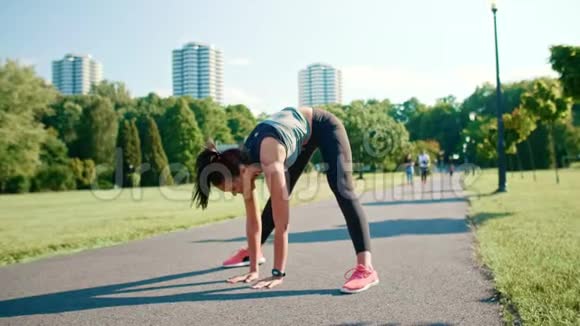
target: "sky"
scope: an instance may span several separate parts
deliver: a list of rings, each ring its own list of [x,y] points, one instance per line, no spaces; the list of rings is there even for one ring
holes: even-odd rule
[[[255,112],[274,112],[286,106],[296,106],[298,101],[298,71],[315,62],[329,63],[343,71],[343,102],[347,103],[355,99],[388,99],[397,104],[413,96],[428,104],[443,96],[454,95],[461,101],[483,82],[495,80],[493,18],[488,0],[412,0],[400,1],[378,0],[294,0],[290,1],[258,0],[155,1],[151,0],[55,0],[51,1],[1,0],[0,5],[0,60],[17,59],[24,64],[33,65],[40,76],[51,80],[51,61],[62,58],[66,53],[90,54],[104,65],[104,78],[124,82],[134,96],[143,96],[153,91],[163,96],[172,95],[171,51],[190,41],[210,43],[223,51],[225,104],[245,103]],[[541,76],[556,76],[548,64],[549,46],[556,44],[580,44],[580,0],[499,0],[498,5],[499,46],[502,83]]]

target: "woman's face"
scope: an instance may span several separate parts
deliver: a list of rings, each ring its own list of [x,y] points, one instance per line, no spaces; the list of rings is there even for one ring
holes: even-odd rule
[[[216,186],[219,189],[223,192],[231,192],[234,196],[240,193],[243,193],[244,189],[244,183],[242,178],[238,176],[239,177],[234,177],[233,179]],[[256,189],[255,188],[255,184],[254,180],[251,180],[249,184],[252,190]]]
[[[233,179],[229,180],[227,180],[223,183],[216,186],[219,189],[223,192],[231,192],[234,196],[238,194],[243,192],[243,185],[240,177],[234,177]]]
[[[260,174],[261,170],[260,165],[254,165],[248,166],[244,165],[240,165],[240,175],[233,178],[217,186],[221,191],[226,192],[231,192],[234,196],[240,193],[244,194],[244,185],[246,184],[252,192],[255,188],[255,181],[256,177]]]

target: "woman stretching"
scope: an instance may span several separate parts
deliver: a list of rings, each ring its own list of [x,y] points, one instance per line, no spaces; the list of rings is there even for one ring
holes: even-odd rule
[[[198,207],[207,208],[211,184],[224,192],[243,193],[247,220],[245,229],[249,248],[240,250],[235,256],[224,262],[224,266],[240,266],[249,264],[250,268],[249,273],[227,279],[229,283],[252,282],[259,279],[259,264],[263,262],[261,247],[274,230],[274,265],[272,276],[258,281],[252,288],[271,288],[281,284],[286,275],[285,271],[288,247],[289,195],[317,147],[321,152],[323,159],[328,164],[327,177],[328,183],[336,198],[347,223],[348,230],[356,252],[357,265],[341,289],[342,293],[356,293],[364,291],[380,282],[371,262],[369,227],[364,213],[354,191],[350,167],[352,156],[348,137],[344,127],[338,118],[324,110],[303,107],[298,109],[294,108],[286,108],[258,124],[248,137],[242,149],[230,149],[220,153],[213,145],[205,149],[197,158],[197,173],[193,199]],[[271,196],[266,205],[260,219],[256,200],[254,179],[263,172]]]

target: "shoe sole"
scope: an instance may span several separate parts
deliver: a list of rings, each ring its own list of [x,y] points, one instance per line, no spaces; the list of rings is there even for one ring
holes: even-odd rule
[[[248,266],[250,265],[250,262],[248,261],[243,261],[245,262],[242,262],[235,264],[226,265],[222,265],[223,268],[234,268]],[[265,263],[267,259],[263,258],[258,261],[259,265],[261,265]]]
[[[364,287],[360,289],[354,290],[343,288],[340,289],[341,293],[348,294],[354,294],[366,291],[367,290],[374,286],[379,284],[379,280],[377,278],[377,280],[373,282],[368,284]]]

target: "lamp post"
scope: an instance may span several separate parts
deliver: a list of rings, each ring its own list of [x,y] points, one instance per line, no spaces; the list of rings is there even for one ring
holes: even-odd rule
[[[502,96],[499,69],[499,53],[498,48],[497,25],[496,12],[497,14],[497,0],[491,0],[491,9],[493,14],[494,24],[495,47],[496,69],[497,105],[497,111],[496,109],[497,116],[498,132],[497,143],[498,165],[499,179],[497,192],[507,192],[506,183],[506,161],[504,143],[504,126],[502,117],[503,111],[502,102]]]

